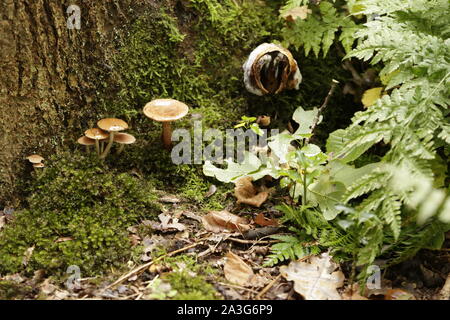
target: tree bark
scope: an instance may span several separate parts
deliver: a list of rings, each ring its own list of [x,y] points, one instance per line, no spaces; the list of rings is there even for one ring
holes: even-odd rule
[[[13,205],[15,177],[27,174],[25,156],[36,152],[47,158],[66,139],[68,134],[84,127],[83,114],[95,112],[96,99],[99,88],[106,88],[111,76],[111,59],[117,46],[116,40],[120,32],[132,19],[136,7],[154,5],[155,1],[109,0],[100,1],[92,0],[0,0],[0,185],[0,209],[4,206]],[[81,8],[81,30],[69,29],[66,24],[69,17],[66,10],[73,3]]]

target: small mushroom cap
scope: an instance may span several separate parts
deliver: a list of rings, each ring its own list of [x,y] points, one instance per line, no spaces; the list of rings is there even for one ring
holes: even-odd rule
[[[34,166],[32,167],[37,168],[43,168],[46,166],[42,163],[36,163],[32,165]]]
[[[128,124],[124,121],[120,119],[112,118],[107,118],[100,120],[97,124],[99,128],[106,131],[113,132],[120,131],[128,129]]]
[[[116,133],[114,137],[114,142],[121,144],[133,144],[136,140],[136,139],[133,135],[125,133]]]
[[[36,154],[32,155],[31,155],[26,158],[32,163],[35,164],[41,163],[44,159],[42,156]]]
[[[79,144],[87,146],[93,145],[95,144],[95,140],[87,137],[85,136],[81,137],[76,141],[79,143]]]
[[[179,101],[172,99],[156,99],[146,104],[143,111],[146,116],[151,119],[160,122],[168,122],[177,120],[183,117],[188,113],[189,109],[187,105]]]
[[[88,138],[95,140],[100,140],[108,138],[109,134],[107,132],[97,128],[93,128],[85,131],[85,136]]]

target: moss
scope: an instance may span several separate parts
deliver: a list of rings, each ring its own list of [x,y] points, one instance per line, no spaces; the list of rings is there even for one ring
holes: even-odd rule
[[[169,266],[173,271],[165,275],[161,278],[169,282],[173,290],[176,290],[177,294],[172,298],[175,300],[216,300],[220,298],[219,294],[209,282],[207,282],[206,278],[214,274],[215,270],[208,265],[204,265],[195,260],[195,258],[184,255],[179,255],[181,256],[165,258],[163,263]]]
[[[70,265],[79,265],[84,275],[98,274],[112,266],[117,266],[128,257],[131,247],[126,229],[142,219],[154,217],[159,208],[154,204],[155,197],[152,191],[152,186],[126,173],[118,173],[101,163],[94,157],[64,153],[49,160],[49,165],[30,187],[32,193],[28,200],[29,208],[15,214],[15,220],[0,234],[0,273],[24,271],[30,272],[39,269],[45,269],[60,274]],[[22,264],[26,249],[34,247],[26,266]],[[57,241],[62,238],[69,238],[69,241]]]

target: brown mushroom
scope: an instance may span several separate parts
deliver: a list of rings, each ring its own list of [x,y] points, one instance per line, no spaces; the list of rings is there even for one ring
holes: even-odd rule
[[[44,162],[44,158],[42,156],[35,154],[31,155],[26,158],[28,159],[30,163],[34,164],[38,164],[42,162],[43,160]]]
[[[118,148],[117,154],[120,154],[123,150],[126,144],[133,144],[136,140],[136,139],[133,135],[125,133],[116,133],[114,137],[114,142],[119,143],[120,145],[119,150]]]
[[[77,141],[77,143],[85,146],[86,147],[86,151],[89,152],[89,147],[96,144],[95,140],[87,137],[85,136],[81,136]]]
[[[187,105],[179,101],[172,99],[156,99],[146,104],[143,110],[144,114],[149,118],[153,120],[158,122],[162,122],[163,129],[162,134],[162,140],[165,148],[170,150],[172,146],[171,138],[172,134],[171,122],[182,118],[188,113],[189,109]]]
[[[122,131],[128,129],[128,124],[124,121],[120,119],[112,118],[107,118],[100,120],[97,124],[100,128],[110,133],[109,137],[109,141],[105,149],[102,153],[100,157],[102,159],[106,158],[111,148],[114,141],[114,137],[117,132]]]
[[[46,166],[42,163],[36,163],[32,165],[34,166],[32,167],[37,168],[43,168]]]
[[[99,141],[104,139],[108,138],[109,134],[105,131],[98,128],[93,128],[85,131],[85,136],[88,138],[95,140],[96,150],[98,155],[100,155],[100,146]]]

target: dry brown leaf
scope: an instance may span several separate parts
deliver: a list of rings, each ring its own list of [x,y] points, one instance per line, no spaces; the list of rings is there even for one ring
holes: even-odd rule
[[[387,290],[384,300],[416,300],[413,294],[404,290],[393,288],[395,289],[391,289]]]
[[[307,5],[303,5],[305,6],[298,6],[284,12],[284,13],[280,16],[286,20],[290,21],[294,21],[299,18],[302,20],[306,19],[308,14],[310,14],[313,12],[310,8],[309,10]]]
[[[444,285],[440,291],[438,297],[441,300],[449,300],[450,298],[450,273],[447,277],[446,281]]]
[[[22,264],[25,266],[27,266],[30,259],[32,255],[35,248],[35,246],[31,246],[33,247],[29,247],[25,252],[22,260]]]
[[[342,299],[345,300],[369,300],[368,298],[360,294],[360,289],[358,284],[354,284],[353,286],[353,290],[352,290],[349,285],[342,294]]]
[[[315,256],[310,259],[310,262],[293,261],[287,266],[282,266],[280,269],[281,274],[289,281],[294,281],[294,290],[301,295],[307,300],[341,300],[341,297],[337,291],[337,289],[343,285],[345,277],[341,271],[334,271],[338,267],[335,263],[331,261],[331,256],[325,253],[320,256]]]
[[[153,229],[161,231],[171,231],[175,230],[179,231],[183,231],[187,228],[186,227],[185,225],[178,222],[178,219],[174,218],[170,215],[168,214],[162,213],[157,217],[159,218],[161,222],[159,223],[154,221],[150,221],[146,220],[145,223],[146,225],[150,225]]]
[[[188,211],[183,211],[182,213],[185,217],[195,220],[199,222],[202,222],[202,218],[196,214],[192,212]]]
[[[251,228],[247,220],[243,218],[233,214],[227,211],[212,211],[202,218],[203,224],[206,230],[212,232],[216,233],[225,232],[244,232],[250,230]]]
[[[161,202],[168,203],[175,203],[173,204],[181,202],[181,199],[178,198],[174,196],[170,195],[166,195],[162,197],[158,200]]]
[[[0,230],[2,230],[6,223],[6,216],[0,216]]]
[[[209,188],[208,192],[204,195],[206,197],[204,198],[208,198],[215,194],[217,190],[217,188],[213,183]]]
[[[240,257],[230,251],[226,256],[226,262],[224,266],[224,270],[225,278],[229,281],[235,284],[242,286],[247,286],[252,285],[252,282],[255,277],[255,275],[251,267],[246,264]]]
[[[58,243],[63,242],[71,241],[75,240],[71,237],[63,237],[59,238],[54,242]]]
[[[278,220],[276,219],[269,219],[265,217],[263,213],[259,213],[256,217],[254,221],[255,221],[255,223],[261,226],[277,226],[278,224]]]
[[[254,186],[252,182],[253,179],[250,177],[244,177],[237,180],[235,186],[235,195],[237,199],[237,204],[242,203],[251,205],[256,207],[260,207],[267,199],[269,195],[268,191],[263,191],[259,192]]]

